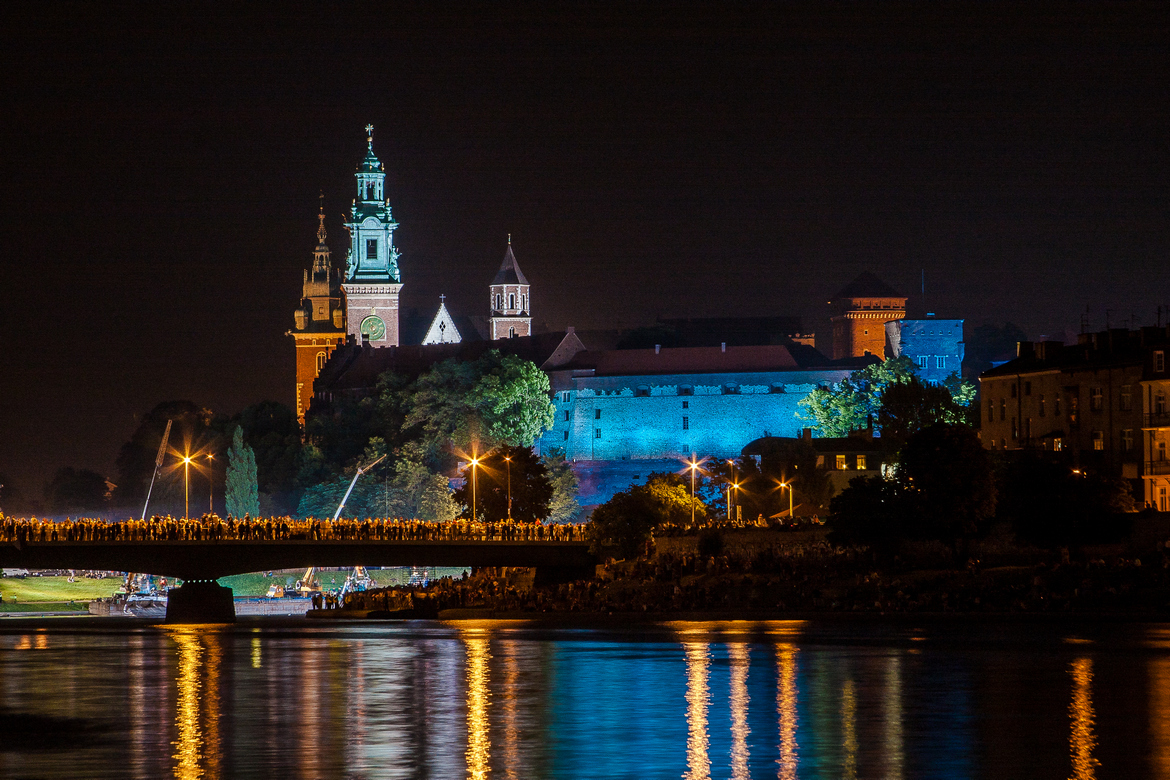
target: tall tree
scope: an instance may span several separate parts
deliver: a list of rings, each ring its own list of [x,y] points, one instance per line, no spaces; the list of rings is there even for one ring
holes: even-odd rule
[[[511,515],[514,519],[525,522],[542,521],[548,517],[549,507],[554,492],[544,463],[535,455],[530,447],[499,447],[480,458],[474,488],[477,516],[483,519],[499,520],[508,517],[508,476],[510,472],[512,508]],[[473,494],[472,469],[470,465],[463,470],[464,485],[455,491],[454,499],[468,509],[469,517]]]
[[[233,435],[232,444],[228,451],[228,462],[226,474],[225,495],[226,511],[229,516],[240,517],[247,515],[258,517],[260,512],[256,459],[253,451],[244,441],[242,427],[237,426]]]
[[[890,384],[906,382],[916,376],[917,368],[910,358],[904,356],[886,360],[853,372],[840,382],[830,388],[817,388],[798,403],[804,408],[803,418],[813,423],[823,437],[845,437],[852,431],[866,428],[876,423],[881,404],[881,395]]]
[[[951,424],[966,423],[968,407],[974,393],[968,394],[965,383],[957,383],[955,391],[944,385],[934,385],[923,382],[916,377],[910,377],[907,381],[891,384],[883,391],[878,417],[878,422],[884,448],[890,452],[897,452],[912,434],[938,423]],[[952,374],[952,378],[958,380],[957,375]]]
[[[84,511],[102,511],[108,506],[108,486],[105,478],[92,470],[63,467],[58,469],[51,481],[45,487],[45,497],[49,510],[56,513]]]
[[[548,523],[569,523],[575,521],[580,513],[580,505],[578,501],[579,482],[566,459],[564,449],[554,449],[542,458],[548,473],[548,478],[553,491],[552,497],[549,503]]]

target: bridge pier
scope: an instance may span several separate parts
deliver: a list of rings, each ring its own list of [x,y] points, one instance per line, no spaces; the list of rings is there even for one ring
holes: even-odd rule
[[[236,619],[234,608],[233,592],[230,588],[219,585],[215,580],[186,580],[181,587],[169,590],[165,622],[189,624],[194,623],[234,623]]]

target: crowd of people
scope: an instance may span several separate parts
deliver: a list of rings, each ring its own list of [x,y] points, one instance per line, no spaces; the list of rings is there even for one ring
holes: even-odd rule
[[[585,524],[548,524],[513,520],[471,520],[464,518],[440,522],[400,519],[298,519],[290,517],[266,518],[222,518],[209,514],[199,518],[153,517],[147,520],[106,521],[98,519],[54,520],[22,519],[0,516],[0,542],[155,541],[472,541],[577,542],[586,540]]]

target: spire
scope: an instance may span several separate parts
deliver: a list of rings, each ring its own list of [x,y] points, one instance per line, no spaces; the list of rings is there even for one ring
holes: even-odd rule
[[[359,167],[359,171],[370,172],[382,171],[382,165],[372,150],[372,141],[373,125],[368,123],[365,127],[367,134],[367,153]]]
[[[504,259],[495,277],[492,282],[493,285],[510,284],[515,284],[528,285],[529,283],[520,269],[512,249],[510,233],[509,240]]]
[[[323,190],[320,195],[320,202],[318,220],[319,218],[319,225],[317,233],[318,241],[319,245],[324,245],[327,236],[324,224],[325,218],[324,206],[323,205],[324,199]]]

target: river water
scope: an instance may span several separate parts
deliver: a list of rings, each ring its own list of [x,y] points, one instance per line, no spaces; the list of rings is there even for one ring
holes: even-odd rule
[[[1170,626],[878,621],[676,623],[599,629],[553,628],[503,621],[323,626],[256,620],[225,627],[151,626],[96,619],[0,624],[0,778],[15,778],[480,778],[1170,778]]]

